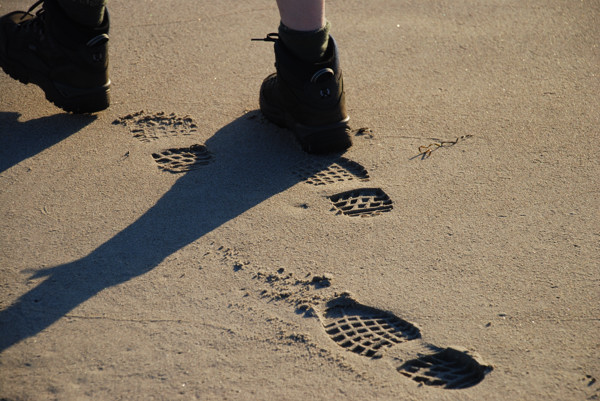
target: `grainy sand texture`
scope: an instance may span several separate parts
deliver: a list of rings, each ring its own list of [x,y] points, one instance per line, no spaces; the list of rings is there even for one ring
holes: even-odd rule
[[[327,14],[340,51],[354,144],[344,155],[312,156],[302,152],[290,133],[267,122],[258,109],[258,90],[263,78],[274,70],[272,44],[251,41],[277,29],[279,15],[274,1],[111,0],[110,66],[112,106],[94,115],[68,115],[45,100],[41,90],[0,75],[0,400],[600,400],[600,174],[598,152],[600,137],[600,2],[596,0],[327,1]],[[0,14],[31,6],[25,0],[1,0]]]

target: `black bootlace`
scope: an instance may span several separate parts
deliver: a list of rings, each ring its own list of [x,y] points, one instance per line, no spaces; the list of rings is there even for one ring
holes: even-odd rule
[[[27,30],[32,30],[36,32],[42,32],[43,30],[42,23],[41,25],[42,18],[45,12],[44,8],[37,11],[34,16],[33,12],[37,7],[44,3],[44,0],[38,0],[29,8],[21,18],[22,22],[27,16],[32,16],[33,18],[25,21],[19,24],[18,27]]]
[[[279,34],[277,33],[268,33],[265,38],[251,38],[251,41],[256,41],[273,42],[277,42],[279,39]]]
[[[32,11],[36,9],[40,4],[44,3],[44,0],[38,0],[26,11],[26,15],[32,15],[33,17]],[[42,11],[41,9],[40,11]],[[22,18],[24,18],[23,16]],[[38,12],[39,14],[39,11]]]

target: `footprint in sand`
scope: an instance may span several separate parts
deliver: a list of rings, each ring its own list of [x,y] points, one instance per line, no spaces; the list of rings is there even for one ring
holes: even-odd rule
[[[167,114],[163,112],[150,113],[141,111],[115,119],[112,124],[128,127],[133,137],[138,139],[143,142],[149,142],[167,137],[178,136],[188,136],[196,133],[198,127],[194,120],[189,116],[180,117],[173,113]]]
[[[151,113],[140,111],[115,119],[112,124],[128,127],[133,137],[143,142],[149,142],[163,138],[175,136],[190,136],[197,133],[197,125],[190,116],[179,117],[174,113],[167,114],[163,112]],[[213,154],[203,145],[195,144],[188,147],[166,149],[151,155],[161,170],[173,173],[182,173],[197,169],[210,163],[213,159]]]
[[[158,153],[153,153],[152,156],[160,169],[166,171],[173,173],[179,173],[186,172],[197,169],[210,163],[213,159],[211,152],[203,145],[196,144],[189,147],[183,148],[174,148],[165,150]]]
[[[303,162],[296,167],[294,172],[308,184],[316,186],[326,185],[346,181],[368,181],[370,177],[366,169],[360,164],[344,157],[340,157],[332,161],[326,158],[316,157]]]
[[[370,180],[369,173],[365,167],[354,161],[344,157],[339,157],[332,161],[326,158],[317,157],[304,161],[295,168],[294,172],[308,184],[316,186],[329,185],[349,181],[355,181],[365,182]],[[366,217],[376,216],[393,210],[393,202],[381,188],[359,188],[329,196],[332,206],[332,211],[339,215]]]
[[[347,295],[343,295],[326,303],[324,311],[317,314],[327,335],[340,346],[354,353],[374,359],[380,359],[384,354],[385,350],[409,341],[421,341],[421,333],[417,327],[389,312],[360,304]],[[493,368],[466,351],[453,348],[441,348],[428,344],[421,344],[421,348],[428,352],[406,362],[397,368],[398,372],[420,384],[448,389],[461,389],[471,387],[482,381],[487,373]]]
[[[360,188],[336,194],[329,197],[333,206],[331,210],[338,214],[354,217],[369,217],[376,216],[382,213],[388,212],[393,209],[393,202],[385,192],[379,188]]]
[[[479,361],[465,351],[452,348],[441,349],[433,347],[431,348],[436,351],[434,354],[422,355],[415,359],[409,361],[397,368],[397,371],[403,375],[417,382],[425,385],[439,387],[447,389],[461,389],[471,387],[482,381],[487,373],[491,371],[492,367]]]

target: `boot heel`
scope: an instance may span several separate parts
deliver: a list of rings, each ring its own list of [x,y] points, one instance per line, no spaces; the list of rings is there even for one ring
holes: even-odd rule
[[[297,123],[291,127],[302,148],[306,153],[319,154],[330,153],[342,151],[348,148],[353,144],[349,135],[348,117],[344,120],[330,125],[314,127],[304,125]]]
[[[58,107],[68,112],[77,113],[94,113],[108,108],[110,104],[110,81],[108,83],[100,87],[87,89],[75,88],[56,83],[53,84],[51,89],[42,88],[45,90],[47,99]]]

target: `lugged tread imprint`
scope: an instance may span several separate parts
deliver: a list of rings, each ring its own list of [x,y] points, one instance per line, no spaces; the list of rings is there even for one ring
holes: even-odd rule
[[[362,188],[344,192],[329,197],[333,205],[333,210],[337,214],[341,214],[349,216],[356,216],[367,217],[379,215],[381,213],[388,212],[393,209],[393,203],[387,194],[382,190],[378,188]]]
[[[113,124],[127,126],[134,137],[143,142],[148,142],[166,137],[175,136],[188,136],[197,132],[198,126],[190,116],[179,117],[174,113],[167,114],[163,112],[151,113],[147,113],[142,110],[119,118],[113,121]]]
[[[446,348],[434,354],[428,355],[421,355],[419,358],[408,361],[398,368],[398,372],[421,384],[448,389],[461,389],[471,387],[477,384],[483,380],[485,375],[491,371],[493,367],[481,364],[471,356],[464,352],[451,348]]]
[[[351,181],[351,180],[368,181],[370,177],[367,170],[360,164],[344,157],[340,157],[333,161],[323,160],[312,160],[308,163],[304,163],[296,169],[296,174],[304,180],[308,184],[318,186],[332,184],[336,182]]]
[[[388,312],[362,305],[349,298],[342,297],[329,302],[324,314],[322,322],[325,330],[332,340],[342,347],[355,353],[375,359],[381,357],[381,351],[386,348],[391,347],[397,344],[416,339],[421,337],[419,329],[412,324]]]
[[[186,172],[197,169],[210,163],[213,159],[211,152],[203,145],[196,144],[186,148],[173,148],[165,150],[159,153],[153,153],[152,156],[160,169],[166,171],[173,173],[179,173]]]

